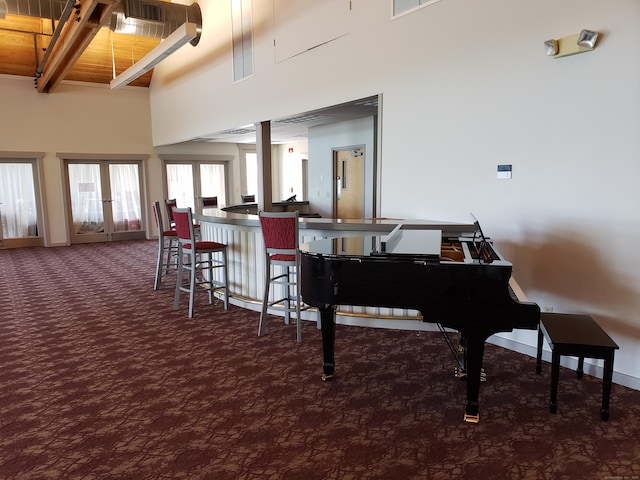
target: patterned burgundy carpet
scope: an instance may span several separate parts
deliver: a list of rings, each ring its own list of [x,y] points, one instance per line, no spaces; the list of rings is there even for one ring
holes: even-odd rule
[[[172,311],[174,273],[168,276],[160,291],[152,291],[156,242],[141,241],[0,251],[0,479],[213,479],[217,480],[414,479],[569,479],[628,480],[640,478],[640,392],[617,385],[613,386],[610,422],[599,420],[601,380],[588,376],[578,381],[570,370],[561,370],[559,412],[552,416],[547,409],[549,367],[546,363],[542,377],[535,374],[535,359],[488,344],[484,365],[490,379],[481,388],[481,422],[475,425],[462,422],[465,383],[454,379],[452,358],[439,334],[339,326],[337,330],[337,378],[332,382],[321,382],[321,337],[312,322],[305,322],[302,345],[295,342],[295,328],[272,316],[267,337],[257,338],[258,313],[232,307],[226,313],[220,304],[211,306],[200,294],[194,319],[187,319],[186,298],[178,312]]]

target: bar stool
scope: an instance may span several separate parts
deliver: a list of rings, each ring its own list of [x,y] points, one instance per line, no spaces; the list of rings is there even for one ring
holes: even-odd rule
[[[217,196],[213,196],[211,197],[200,197],[200,203],[201,209],[210,208],[217,208],[218,206],[218,198]]]
[[[175,230],[165,230],[159,201],[153,202],[153,211],[158,232],[159,245],[157,262],[154,286],[154,290],[158,290],[161,280],[163,269],[167,275],[172,266],[177,267],[178,259],[178,242],[177,235]]]
[[[294,212],[258,212],[265,246],[266,274],[265,290],[258,332],[258,336],[262,336],[266,331],[266,323],[268,308],[283,302],[285,323],[289,325],[291,313],[295,308],[297,331],[297,342],[301,342],[301,323],[300,312],[309,308],[308,306],[301,307],[300,292],[297,283],[298,273],[300,269],[299,238],[298,211]],[[281,286],[284,290],[280,299],[269,301],[270,288],[272,284]],[[283,273],[277,274],[272,272],[271,266],[281,267]],[[296,305],[293,309],[292,302]]]
[[[177,200],[175,199],[165,199],[164,202],[165,202],[165,206],[167,213],[167,217],[169,221],[169,225],[171,229],[175,229],[175,224],[173,216],[173,208],[177,208]]]
[[[173,209],[177,207],[177,199],[165,199],[165,204],[167,212],[168,217],[170,222],[170,228],[175,230],[175,223],[173,213]],[[196,236],[196,238],[200,239],[200,225],[194,222],[194,229]]]
[[[202,286],[209,295],[209,303],[213,303],[214,290],[224,290],[224,308],[228,310],[227,245],[211,241],[199,241],[196,237],[191,208],[174,208],[173,212],[179,248],[178,257],[178,269],[174,302],[174,310],[178,310],[181,292],[189,292],[189,318],[193,318],[195,286]],[[215,280],[215,269],[222,269],[222,280]],[[189,281],[187,286],[183,281],[183,270],[187,270],[189,274]],[[214,258],[214,254],[219,257],[223,259]]]

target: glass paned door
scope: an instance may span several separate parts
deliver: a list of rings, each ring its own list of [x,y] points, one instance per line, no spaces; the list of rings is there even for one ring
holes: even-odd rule
[[[68,190],[70,203],[70,233],[71,243],[79,243],[144,238],[145,234],[142,219],[140,162],[94,161],[96,162],[67,161]]]
[[[0,165],[0,245],[4,247],[35,246],[44,244],[39,227],[35,175],[35,160],[1,160]]]
[[[140,182],[138,165],[134,164],[109,164],[109,174],[111,190],[111,210],[113,222],[113,230],[118,233],[125,232],[139,232],[143,230],[142,223],[141,201],[140,194]]]
[[[218,197],[218,207],[227,205],[227,189],[226,166],[223,162],[200,161],[182,162],[177,162],[166,161],[167,199],[176,199],[177,207],[184,208],[190,207],[196,213],[202,214],[200,197]]]
[[[200,195],[203,197],[218,197],[218,207],[226,206],[226,191],[225,166],[222,164],[207,164],[200,164]]]
[[[193,166],[191,163],[167,163],[166,167],[167,177],[167,189],[168,199],[175,199],[178,207],[183,208],[189,207],[195,212],[195,198],[194,189]]]

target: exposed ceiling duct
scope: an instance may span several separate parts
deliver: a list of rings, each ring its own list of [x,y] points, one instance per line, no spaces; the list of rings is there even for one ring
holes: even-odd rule
[[[181,25],[187,22],[197,24],[197,36],[189,42],[195,46],[200,38],[202,27],[202,18],[199,5],[195,2],[188,6],[156,0],[123,0],[114,10],[106,27],[117,33],[121,33],[154,38],[166,38]],[[59,20],[67,4],[67,0],[0,0],[0,18],[5,14],[19,15]]]

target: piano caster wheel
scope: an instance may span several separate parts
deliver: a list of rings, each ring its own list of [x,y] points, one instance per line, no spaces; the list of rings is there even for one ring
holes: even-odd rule
[[[464,422],[471,423],[479,423],[479,415],[474,415],[466,414],[465,412],[464,418]]]

